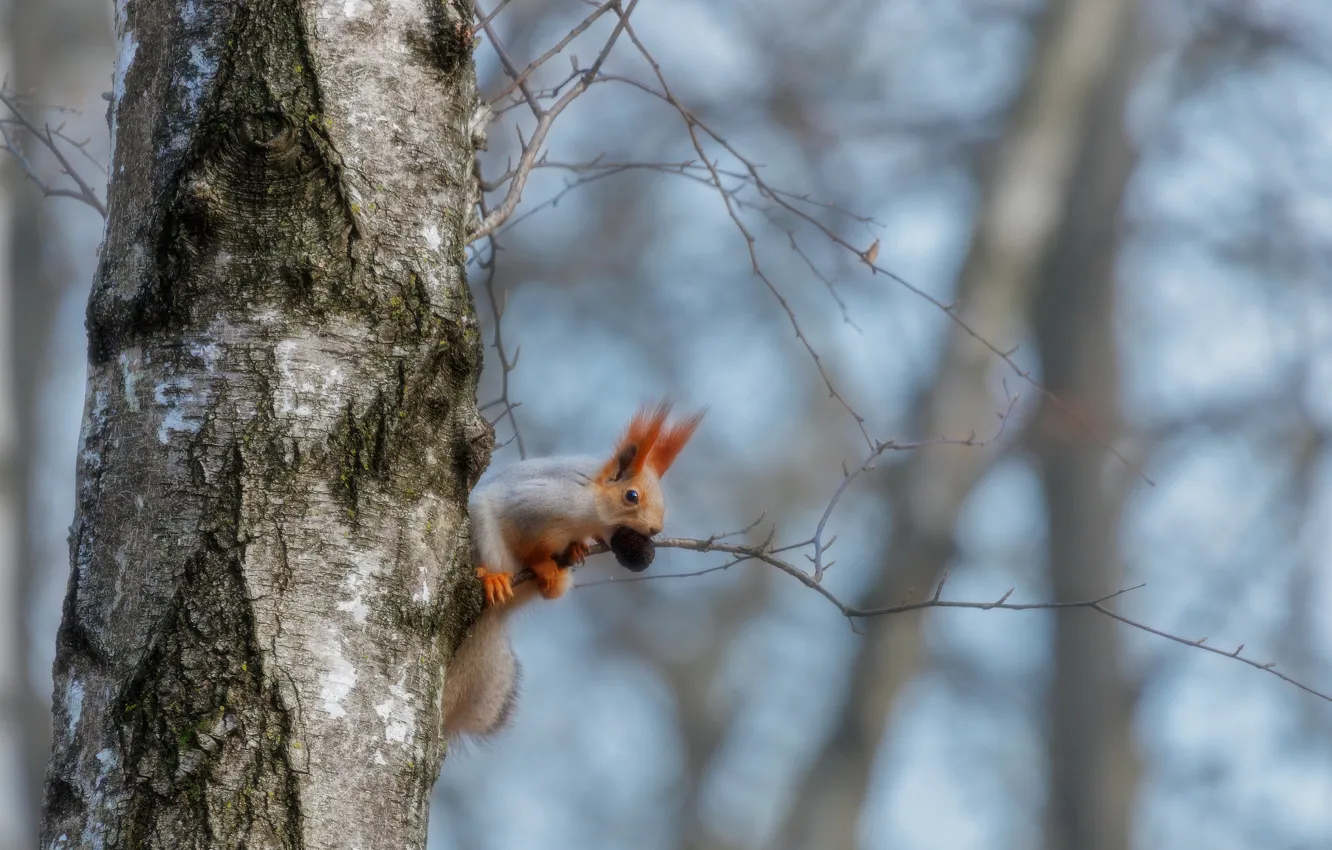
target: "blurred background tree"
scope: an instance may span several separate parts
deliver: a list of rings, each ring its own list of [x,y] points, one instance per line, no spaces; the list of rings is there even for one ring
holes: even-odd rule
[[[1325,284],[1332,247],[1331,10],[1316,0],[982,0],[726,3],[642,1],[631,19],[678,102],[756,165],[769,185],[822,202],[814,217],[942,304],[1012,360],[999,358],[936,307],[733,179],[764,275],[784,295],[828,377],[877,439],[990,436],[1009,390],[1022,398],[998,442],[891,453],[853,484],[828,527],[838,537],[825,583],[843,599],[874,606],[927,597],[945,574],[952,598],[1079,600],[1143,582],[1117,609],[1169,632],[1252,654],[1316,688],[1332,685],[1329,556],[1332,292]],[[824,600],[779,572],[751,563],[693,578],[665,578],[725,563],[721,556],[662,549],[645,582],[598,563],[579,572],[580,590],[521,619],[526,696],[512,730],[492,746],[453,753],[436,787],[431,846],[535,848],[1313,848],[1332,845],[1332,716],[1328,704],[1247,667],[1130,630],[1092,612],[932,611],[867,620],[860,635]],[[679,110],[630,83],[594,84],[555,124],[514,219],[497,232],[493,267],[482,243],[471,269],[480,315],[493,329],[486,280],[503,310],[509,401],[527,454],[600,450],[638,401],[664,393],[713,411],[668,482],[668,534],[700,537],[744,527],[765,512],[749,541],[804,539],[865,443],[752,265],[745,240],[705,173]],[[85,361],[82,315],[101,229],[94,209],[40,193],[11,155],[1,160],[4,404],[0,411],[0,600],[7,606],[0,642],[0,834],[27,848],[49,739],[50,664],[68,566],[65,548]],[[12,87],[81,111],[62,118],[95,161],[106,161],[103,104],[113,52],[107,5],[8,0],[0,54]],[[555,45],[592,7],[516,0],[500,7],[491,25],[520,69]],[[493,123],[481,173],[501,174],[534,124],[519,103]],[[659,89],[644,56],[622,42],[603,72]],[[482,91],[498,96],[510,83],[484,34],[477,53]],[[616,20],[608,13],[565,49],[587,67]],[[503,371],[491,348],[480,401],[499,398]],[[555,87],[569,75],[559,59],[532,74],[533,89]],[[741,174],[745,167],[704,136],[717,168]],[[59,166],[35,146],[29,160],[52,180]],[[1015,366],[1055,394],[1057,405],[1024,382]],[[496,454],[496,464],[518,456],[517,439]]]

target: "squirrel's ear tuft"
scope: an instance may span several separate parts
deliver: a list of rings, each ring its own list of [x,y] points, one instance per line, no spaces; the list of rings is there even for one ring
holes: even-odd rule
[[[647,458],[647,464],[660,478],[666,472],[699,426],[706,413],[705,408],[687,418],[676,422],[662,430]]]
[[[608,481],[616,481],[635,476],[641,472],[661,434],[663,426],[672,406],[669,401],[662,401],[654,408],[646,405],[640,409],[631,421],[617,444],[614,454],[601,470],[601,479]]]
[[[626,477],[626,473],[633,467],[635,458],[639,456],[636,445],[623,446],[607,464],[602,476],[606,481],[619,481]]]

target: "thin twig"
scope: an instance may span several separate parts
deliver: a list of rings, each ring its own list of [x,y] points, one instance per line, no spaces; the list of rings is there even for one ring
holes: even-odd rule
[[[544,114],[544,110],[535,95],[527,85],[524,78],[520,77],[513,62],[491,24],[492,15],[482,17],[480,25],[489,39],[504,70],[514,81],[513,85],[518,87],[536,118],[540,120]],[[476,5],[476,11],[480,13],[480,7]]]
[[[814,554],[807,556],[814,568],[813,578],[815,582],[821,582],[826,570],[831,564],[824,564],[823,556],[832,544],[831,540],[824,544],[823,535],[827,524],[842,497],[852,482],[862,474],[873,469],[874,462],[887,450],[909,450],[942,445],[955,445],[979,448],[987,446],[1001,438],[1018,400],[1018,395],[1014,394],[1008,396],[1007,408],[998,414],[999,420],[996,432],[990,438],[978,439],[974,434],[966,438],[946,438],[913,442],[902,442],[894,440],[877,441],[868,455],[856,469],[845,473],[842,481],[835,491],[819,520],[809,544]]]
[[[759,195],[811,226],[836,245],[851,253],[858,261],[941,310],[957,326],[1005,363],[1015,374],[1083,428],[1147,483],[1155,484],[1143,471],[1096,431],[1084,417],[1042,385],[1012,357],[1016,350],[1005,351],[986,339],[963,318],[956,309],[875,262],[877,252],[856,246],[797,204],[806,203],[849,215],[845,210],[770,186],[761,176],[758,165],[740,153],[732,144],[676,99],[659,64],[628,21],[636,0],[623,10],[617,0],[601,4],[557,44],[519,73],[498,40],[495,47],[513,82],[494,98],[495,103],[519,88],[539,120],[531,140],[524,144],[519,164],[492,182],[481,181],[488,191],[509,182],[509,191],[497,210],[484,218],[469,238],[469,243],[492,233],[511,219],[532,169],[539,167],[564,168],[578,173],[599,168],[601,172],[566,186],[559,194],[514,220],[512,225],[545,208],[554,206],[571,190],[600,178],[638,168],[685,175],[691,169],[702,169],[721,196],[729,216],[744,239],[753,271],[788,316],[795,336],[813,360],[830,397],[836,400],[855,422],[868,446],[874,447],[864,420],[834,383],[820,355],[806,335],[788,300],[762,267],[757,254],[756,239],[738,213],[743,204],[734,191],[723,184],[722,176],[737,177],[752,185]],[[630,85],[669,104],[682,117],[699,160],[676,164],[650,163],[592,163],[585,166],[546,162],[541,156],[540,149],[556,115],[593,83],[612,80]],[[548,110],[538,105],[539,96],[524,87],[528,75],[562,50],[607,10],[614,10],[620,20],[593,66],[580,74],[575,67],[576,85]],[[627,34],[656,76],[661,90],[624,76],[598,74],[621,31]],[[850,314],[827,276],[822,274],[796,241],[793,230],[786,230],[792,248],[829,290],[847,322]],[[741,173],[725,170],[708,155],[699,133],[704,134],[744,167]],[[851,216],[864,223],[872,220],[861,216]]]
[[[54,135],[79,151],[84,158],[104,176],[109,177],[108,169],[95,157],[87,151],[87,146],[92,139],[86,138],[82,141],[76,141],[64,133],[63,124],[54,130]]]
[[[1206,645],[1205,640],[1193,640],[1166,632],[1113,611],[1107,604],[1118,597],[1146,586],[1143,582],[1093,599],[1069,601],[1035,602],[1009,602],[1014,590],[1010,589],[993,601],[966,601],[941,598],[942,582],[938,591],[926,600],[875,607],[858,607],[846,603],[815,581],[811,574],[761,548],[719,542],[715,539],[666,538],[654,541],[655,546],[701,552],[719,552],[732,555],[732,560],[720,565],[692,572],[625,577],[590,582],[583,587],[600,584],[696,577],[724,570],[741,563],[756,560],[767,564],[793,577],[828,600],[843,616],[852,621],[875,617],[889,616],[934,609],[957,609],[1023,611],[1041,611],[1086,609],[1103,615],[1132,628],[1182,645],[1241,662],[1248,666],[1267,673],[1321,700],[1332,702],[1332,694],[1314,688],[1278,670],[1275,663],[1258,661],[1242,655],[1243,645],[1231,652]],[[514,575],[513,584],[517,585],[535,579],[534,573],[525,569]],[[605,546],[597,545],[588,550],[589,557],[609,551]]]
[[[571,72],[566,78],[552,86],[542,89],[533,89],[538,101],[557,99],[566,86],[582,75],[583,71],[578,66],[576,57],[571,57]],[[521,98],[514,98],[512,92],[507,98],[507,103],[493,110],[493,116],[498,117],[503,115],[510,110],[526,102]]]
[[[1210,653],[1239,661],[1245,664],[1268,673],[1312,695],[1325,700],[1332,701],[1332,697],[1307,685],[1276,669],[1276,664],[1272,662],[1264,663],[1242,656],[1244,644],[1240,644],[1234,651],[1227,651],[1209,646],[1204,643],[1206,639],[1190,640],[1152,627],[1107,609],[1099,602],[1087,606],[1124,624],[1156,636],[1187,646],[1203,650]]]
[[[651,171],[688,177],[707,186],[713,186],[708,168],[694,159],[677,162],[634,161],[610,161],[599,155],[589,161],[577,163],[559,162],[543,158],[534,164],[533,168],[564,170],[580,175],[593,174],[595,179],[606,176],[605,171],[617,174],[632,171]],[[817,200],[807,195],[765,186],[763,191],[780,195],[791,201],[807,204],[860,223],[882,227],[882,223],[871,217],[858,214],[831,202]],[[745,184],[752,184],[750,173],[716,167],[716,172]],[[494,180],[482,183],[487,191],[493,191],[504,185],[513,175],[513,169],[508,169]],[[622,78],[602,74],[596,81],[614,81]]]
[[[873,448],[874,442],[866,427],[866,420],[851,405],[834,384],[818,352],[806,335],[787,299],[763,269],[758,257],[755,237],[741,219],[735,207],[731,194],[724,190],[720,174],[704,148],[697,131],[701,129],[714,139],[718,136],[702,125],[673,95],[659,64],[638,37],[626,16],[621,16],[621,21],[631,41],[651,67],[662,89],[661,93],[677,111],[685,122],[692,145],[710,174],[714,185],[718,190],[729,216],[745,240],[753,274],[759,278],[787,315],[796,337],[813,360],[830,396],[838,402],[855,422],[867,445]],[[755,167],[743,160],[760,191],[764,185]],[[786,201],[778,201],[784,206],[794,208]]]
[[[851,317],[846,304],[837,291],[832,280],[820,271],[811,259],[797,243],[794,231],[786,230],[790,246],[795,253],[802,259],[813,274],[824,283],[829,293],[839,308],[845,323],[857,331],[863,333],[862,329]]]
[[[531,138],[524,146],[518,167],[509,184],[509,188],[503,201],[492,213],[484,218],[467,238],[468,244],[491,234],[511,216],[519,203],[529,175],[540,153],[542,145],[553,123],[568,106],[588,88],[599,72],[621,34],[626,29],[629,18],[639,0],[630,0],[627,9],[621,10],[619,0],[614,0],[613,7],[619,16],[619,20],[593,64],[565,94],[550,108],[540,112],[540,116]]]
[[[490,100],[491,105],[495,105],[511,93],[514,89],[523,87],[530,75],[552,58],[560,53],[579,35],[585,31],[606,12],[611,10],[619,0],[608,0],[568,32],[563,39],[531,63],[518,74],[510,74],[513,78],[512,82]]]
[[[508,355],[503,336],[503,320],[505,305],[495,292],[496,260],[499,248],[493,236],[489,238],[490,246],[490,259],[480,262],[487,275],[484,286],[494,323],[492,346],[495,350],[501,367],[501,389],[499,398],[480,407],[482,411],[496,405],[503,405],[502,412],[491,422],[492,426],[507,417],[513,433],[512,440],[516,442],[520,457],[526,459],[525,446],[515,412],[520,405],[510,400],[510,375],[517,367],[521,349],[515,349],[512,358]]]
[[[1021,379],[1032,387],[1043,397],[1087,431],[1094,439],[1151,486],[1156,484],[1141,468],[1117,449],[1074,409],[1045,387],[1013,359],[1016,349],[1005,351],[986,339],[959,315],[955,305],[946,304],[895,273],[875,263],[873,257],[867,258],[865,250],[854,245],[821,221],[788,201],[769,187],[760,174],[757,165],[743,155],[721,135],[699,119],[674,97],[667,84],[659,65],[639,39],[632,27],[626,27],[627,34],[653,70],[662,87],[660,91],[631,78],[621,77],[617,79],[667,103],[680,114],[702,161],[711,163],[698,137],[698,130],[704,133],[744,167],[762,195],[783,209],[816,229],[834,244],[850,252],[857,260],[941,310],[954,324],[1000,359]],[[753,237],[732,208],[729,198],[723,192],[723,198],[734,222],[746,239],[752,263],[757,265]],[[811,349],[821,374],[827,375]],[[863,422],[852,412],[864,434]],[[777,295],[779,302],[786,308],[785,300]],[[771,287],[765,276],[756,272]],[[720,181],[714,181],[720,191]]]
[[[472,28],[473,37],[496,17],[499,13],[512,0],[500,0],[495,9],[491,11],[488,15],[481,15],[479,9],[474,6],[474,14],[478,16],[478,21]]]
[[[65,197],[77,200],[93,208],[105,219],[107,215],[106,207],[94,190],[72,165],[61,149],[60,141],[64,140],[87,156],[83,145],[70,140],[60,132],[61,127],[53,131],[48,124],[40,128],[25,114],[23,106],[16,95],[0,87],[0,101],[13,117],[0,120],[0,138],[3,142],[3,149],[16,158],[25,175],[46,197]],[[35,139],[53,155],[61,167],[63,174],[71,179],[75,185],[73,189],[54,185],[43,179],[36,167],[25,153],[18,139],[6,128],[6,124],[15,125]]]

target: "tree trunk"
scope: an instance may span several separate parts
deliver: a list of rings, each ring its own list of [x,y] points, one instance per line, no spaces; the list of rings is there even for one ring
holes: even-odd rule
[[[56,651],[54,744],[44,800],[42,846],[114,848],[423,848],[429,794],[445,750],[438,732],[442,665],[480,605],[467,534],[465,496],[488,460],[492,437],[474,404],[481,350],[464,273],[464,236],[475,195],[471,119],[476,102],[466,3],[257,0],[246,4],[172,0],[117,3],[119,51],[113,84],[110,216],[88,310],[89,370],[71,545],[72,567]]]
[[[1115,45],[1106,39],[1126,13],[1129,0],[1058,0],[1044,12],[1027,76],[1007,129],[982,177],[984,192],[966,262],[960,274],[955,297],[959,314],[969,327],[1003,350],[1020,341],[1042,264],[1058,235],[1068,187],[1088,131],[1085,124],[1094,94],[1107,72]],[[923,647],[923,616],[871,618],[853,664],[850,692],[828,741],[804,779],[782,831],[789,847],[850,847],[856,844],[864,795],[898,696],[916,674]],[[965,447],[938,447],[915,454],[889,478],[893,507],[891,538],[877,578],[867,597],[877,605],[930,594],[954,554],[954,527],[969,494],[992,465],[996,451]],[[937,372],[920,404],[920,434],[926,437],[986,436],[997,426],[995,415],[1002,403],[991,391],[995,356],[961,328],[952,327]]]
[[[1105,37],[1116,45],[1113,67],[1096,96],[1075,178],[1070,184],[1060,236],[1044,267],[1034,316],[1045,386],[1079,414],[1080,423],[1052,405],[1044,404],[1030,433],[1042,475],[1048,520],[1048,562],[1055,601],[1086,600],[1111,594],[1123,586],[1123,570],[1117,543],[1126,476],[1103,441],[1116,439],[1119,423],[1114,299],[1119,242],[1117,230],[1123,193],[1137,159],[1123,127],[1127,101],[1145,53],[1146,42],[1133,14]],[[1047,850],[1125,850],[1130,847],[1138,769],[1131,731],[1134,694],[1123,675],[1118,623],[1087,611],[1055,611],[1054,668],[1049,693]]]

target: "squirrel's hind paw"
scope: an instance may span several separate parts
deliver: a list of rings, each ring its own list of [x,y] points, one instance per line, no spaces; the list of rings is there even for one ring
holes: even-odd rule
[[[477,576],[482,582],[487,606],[494,606],[503,604],[511,600],[514,595],[511,574],[502,572],[492,573],[482,566],[476,569]]]
[[[569,574],[567,570],[560,568],[552,559],[531,566],[538,588],[543,598],[550,600],[562,596],[569,584]]]

